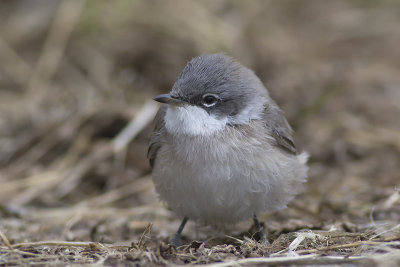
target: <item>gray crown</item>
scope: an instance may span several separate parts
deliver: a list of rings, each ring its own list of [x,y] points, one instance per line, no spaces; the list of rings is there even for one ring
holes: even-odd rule
[[[171,95],[173,97],[203,108],[212,114],[218,117],[226,116],[233,117],[250,105],[256,106],[260,105],[260,101],[265,102],[269,99],[268,92],[256,75],[249,69],[243,66],[235,60],[222,53],[216,54],[204,54],[191,60],[184,69],[172,88]],[[215,105],[211,107],[206,107],[202,105],[202,97],[206,94],[212,94],[218,96],[220,101]]]

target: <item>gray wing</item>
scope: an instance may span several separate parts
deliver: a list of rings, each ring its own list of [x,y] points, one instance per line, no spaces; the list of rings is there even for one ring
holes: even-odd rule
[[[164,128],[164,118],[166,110],[166,105],[163,105],[159,110],[156,115],[154,121],[154,129],[151,136],[147,154],[147,157],[149,160],[151,167],[153,167],[159,148],[162,146],[162,140]]]
[[[298,154],[292,137],[292,130],[283,113],[279,108],[279,107],[273,104],[268,104],[264,111],[264,119],[266,123],[267,127],[272,135],[276,141],[278,146],[288,152],[295,155]]]

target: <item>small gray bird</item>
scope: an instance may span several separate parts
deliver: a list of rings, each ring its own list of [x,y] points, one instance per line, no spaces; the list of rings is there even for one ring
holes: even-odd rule
[[[171,240],[171,244],[175,246],[181,245],[181,233],[188,219],[211,225],[232,224],[252,217],[262,239],[268,242],[256,215],[259,212],[283,209],[289,201],[293,199],[301,184],[306,181],[308,168],[306,164],[308,156],[306,152],[298,154],[292,138],[292,130],[279,107],[270,97],[267,90],[257,76],[250,70],[224,54],[204,54],[191,60],[183,70],[169,94],[159,95],[153,99],[164,104],[155,117],[155,127],[148,150],[148,157],[153,170],[152,175],[155,186],[160,198],[183,220],[177,232]]]

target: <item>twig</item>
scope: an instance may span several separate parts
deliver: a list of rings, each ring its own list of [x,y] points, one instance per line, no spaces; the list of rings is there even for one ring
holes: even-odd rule
[[[32,247],[39,246],[57,246],[76,247],[93,247],[94,244],[97,247],[103,247],[104,245],[94,242],[78,242],[58,241],[39,241],[37,242],[33,242],[19,243],[12,245],[12,248],[16,248],[28,246],[34,246]]]
[[[77,129],[85,118],[92,114],[79,114],[75,113],[68,116],[61,122],[53,123],[37,131],[37,133],[33,133],[34,137],[30,137],[29,146],[20,148],[21,152],[22,150],[24,154],[17,158],[7,167],[6,171],[9,177],[23,176],[25,172],[50,150],[60,142],[60,136],[67,140],[71,139],[75,132],[69,129]]]
[[[391,237],[384,239],[373,241],[372,240],[366,241],[357,241],[352,243],[339,245],[330,246],[313,249],[307,250],[300,250],[295,252],[299,254],[314,253],[322,251],[327,251],[337,249],[342,249],[356,247],[363,245],[372,245],[381,244],[379,243],[394,241],[400,239],[400,235],[396,235]]]
[[[243,244],[244,242],[244,241],[237,238],[233,237],[229,235],[225,235],[226,237],[231,239],[239,243],[239,244]]]
[[[34,70],[28,85],[27,96],[29,98],[36,97],[32,98],[40,101],[41,97],[46,91],[49,83],[56,71],[64,53],[68,40],[73,30],[85,3],[85,0],[63,0],[60,4],[58,9],[54,17],[54,20]]]
[[[8,248],[8,249],[13,250],[13,249],[8,239],[3,233],[4,232],[0,231],[0,237],[1,237],[3,241],[6,245]]]
[[[27,256],[32,257],[42,257],[42,254],[33,253],[19,250],[12,248],[12,253],[16,253],[18,254]],[[46,255],[46,258],[48,258],[52,256]],[[54,256],[54,258],[57,258],[57,256]],[[4,248],[2,247],[0,247],[0,249]],[[0,251],[1,253],[1,250]]]
[[[141,235],[138,242],[137,243],[137,247],[140,248],[145,248],[145,238],[149,238],[148,236],[151,232],[153,224],[152,223],[148,223],[148,224]]]
[[[389,229],[379,233],[371,237],[370,240],[371,240],[386,233],[391,232],[397,229],[400,229],[400,224],[398,224]]]
[[[37,174],[24,178],[16,180],[13,180],[2,182],[0,190],[0,196],[3,196],[7,194],[8,192],[11,196],[10,192],[12,193],[20,191],[24,189],[29,188],[36,186],[46,184],[50,182],[54,179],[55,175],[54,171],[46,171],[41,173]],[[0,197],[0,201],[2,198]]]
[[[383,202],[382,208],[385,210],[387,210],[391,208],[395,203],[400,201],[400,192],[396,191],[391,195],[390,195],[384,203]]]
[[[377,239],[374,241],[378,242],[388,242],[393,241],[400,240],[400,234],[397,234],[397,235],[386,237],[387,238]]]
[[[15,81],[21,85],[25,85],[28,79],[31,72],[31,68],[18,54],[4,39],[0,37],[0,58],[2,62],[1,66],[8,75]]]
[[[152,188],[152,184],[149,176],[147,176],[138,179],[131,183],[115,189],[101,195],[92,198],[88,200],[79,202],[76,206],[97,206],[97,207],[106,205],[116,201],[124,198],[130,195],[144,191],[150,188]]]
[[[42,219],[47,220],[52,220],[53,224],[58,221],[65,225],[65,221],[79,213],[83,218],[100,219],[110,217],[139,217],[145,215],[152,215],[157,214],[157,216],[166,217],[171,216],[170,212],[166,209],[162,207],[162,205],[157,203],[156,205],[146,205],[135,207],[130,208],[126,208],[94,207],[80,207],[64,208],[42,209],[37,209],[33,210],[25,215],[34,220]]]
[[[108,145],[103,145],[105,146],[100,145],[93,147],[93,151],[87,157],[83,159],[78,163],[71,169],[67,168],[62,176],[61,182],[58,184],[56,190],[59,197],[64,197],[75,189],[79,184],[81,180],[97,163],[102,161],[106,159],[110,154],[110,149]]]
[[[250,258],[242,259],[235,261],[231,261],[219,263],[210,264],[201,266],[206,267],[217,267],[240,266],[254,266],[277,265],[296,265],[333,264],[358,263],[368,261],[372,261],[364,257],[348,257],[350,258],[335,256],[327,256],[321,257],[314,255],[306,255],[304,256],[289,257],[257,258]]]
[[[131,140],[144,128],[151,122],[155,115],[157,111],[159,106],[153,101],[147,101],[143,107],[135,116],[131,121],[120,133],[113,141],[113,148],[115,153],[122,152],[120,151],[124,150]]]

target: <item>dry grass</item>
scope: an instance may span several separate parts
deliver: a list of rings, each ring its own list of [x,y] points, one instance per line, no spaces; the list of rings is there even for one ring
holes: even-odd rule
[[[400,262],[400,90],[399,15],[398,1],[291,1],[151,1],[45,0],[31,1],[16,0],[0,2],[0,265],[129,265],[133,266],[195,264],[214,266],[310,265],[347,264],[370,266],[398,266]],[[250,221],[219,231],[190,223],[184,232],[185,246],[175,249],[165,244],[180,222],[158,202],[152,185],[146,151],[151,122],[157,107],[150,99],[158,93],[168,91],[184,65],[193,55],[225,51],[256,71],[286,114],[295,131],[298,145],[310,152],[310,179],[304,190],[286,210],[260,216],[272,245],[258,244],[253,237],[255,231]]]

